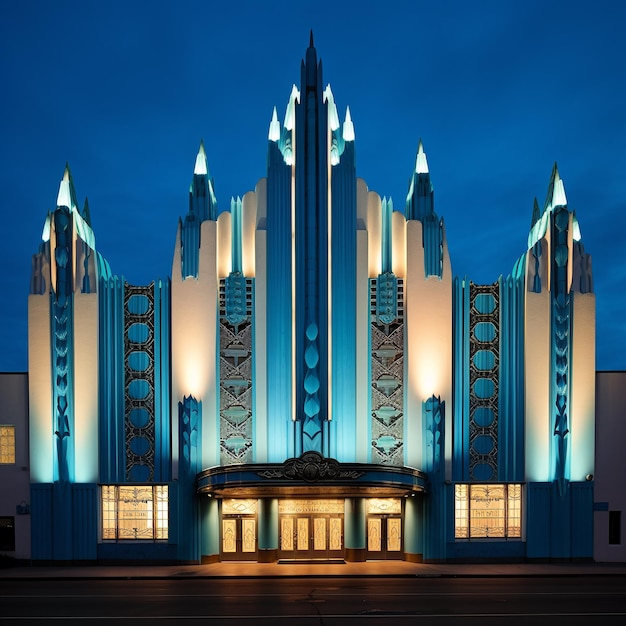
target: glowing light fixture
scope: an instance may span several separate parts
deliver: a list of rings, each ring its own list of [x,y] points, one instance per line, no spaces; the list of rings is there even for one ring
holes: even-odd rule
[[[56,203],[58,208],[64,206],[70,209],[74,209],[72,199],[69,167],[66,164],[64,175],[60,185]]]
[[[415,170],[416,174],[429,173],[428,165],[426,155],[424,151],[423,146],[421,139],[420,139],[418,147],[418,153],[417,153]]]
[[[349,105],[346,110],[346,114],[345,119],[343,126],[343,137],[344,141],[355,141],[355,132],[353,123],[351,119]]]
[[[294,128],[295,120],[295,102],[300,103],[300,93],[296,86],[293,85],[286,111],[284,123],[284,127],[289,131]]]
[[[333,131],[337,130],[340,126],[340,124],[336,106],[330,84],[328,84],[323,93],[323,100],[328,103],[328,118],[330,129]]]
[[[206,155],[204,146],[203,141],[201,141],[199,150],[196,159],[194,170],[194,175],[207,175],[208,172]]]
[[[270,141],[277,142],[280,138],[280,124],[278,120],[276,108],[274,106],[273,111],[272,119],[270,123],[268,138]]]
[[[578,220],[577,220],[575,212],[573,214],[572,226],[573,230],[572,236],[574,241],[579,241],[583,238],[582,237]]]

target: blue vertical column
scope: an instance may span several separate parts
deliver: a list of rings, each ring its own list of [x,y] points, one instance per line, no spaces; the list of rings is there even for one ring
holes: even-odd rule
[[[356,427],[356,208],[356,188],[355,149],[353,141],[347,141],[340,162],[331,170],[332,224],[332,419],[334,436],[330,442],[330,455],[344,462],[356,462],[356,454],[354,434]]]
[[[258,562],[274,562],[278,559],[279,538],[278,499],[274,498],[261,498],[258,502]]]
[[[267,441],[269,462],[279,462],[294,454],[294,439],[290,435],[293,430],[292,397],[292,236],[291,165],[286,163],[278,143],[270,141],[268,147],[267,206],[267,289],[266,293],[267,327]],[[284,136],[291,131],[283,130]]]
[[[171,478],[171,457],[170,448],[171,444],[170,427],[170,387],[169,383],[171,370],[170,365],[170,322],[171,304],[170,279],[154,281],[154,315],[155,341],[154,350],[155,372],[154,412],[155,418],[155,445],[154,480],[158,482],[168,482]]]
[[[454,427],[452,471],[452,478],[454,482],[469,481],[469,399],[470,395],[469,382],[469,311],[470,307],[467,280],[455,277],[453,283],[453,392],[454,412],[453,419]]]
[[[51,345],[53,393],[53,436],[55,444],[54,467],[54,479],[52,497],[53,535],[52,540],[52,558],[56,560],[71,560],[73,556],[72,484],[74,479],[74,364],[73,327],[74,323],[73,282],[73,225],[71,211],[67,206],[57,208],[53,216],[56,244],[54,252],[54,261],[56,265],[56,284],[50,294],[51,302]]]
[[[354,498],[346,498],[344,506],[345,513],[344,518],[344,538],[346,558],[347,561],[360,562],[366,560],[366,500],[363,498],[356,497]]]
[[[179,404],[179,468],[178,491],[178,558],[182,561],[196,561],[200,559],[201,545],[199,504],[195,490],[195,477],[201,469],[201,456],[200,445],[202,434],[201,430],[202,422],[202,403],[192,396],[186,397]]]
[[[123,311],[124,293],[124,278],[115,277],[100,277],[99,288],[99,387],[99,413],[101,417],[99,424],[99,468],[101,483],[117,483],[125,481],[124,392],[124,315]]]
[[[524,277],[525,254],[517,264],[514,272],[505,279],[500,279],[501,307],[501,350],[499,388],[498,459],[498,480],[502,482],[520,482],[524,480],[524,303],[525,284]]]
[[[425,503],[424,558],[431,561],[441,561],[445,559],[446,553],[446,526],[447,522],[446,509],[446,486],[444,481],[445,419],[445,403],[438,397],[434,395],[423,403],[422,408],[424,469],[428,477],[428,491]]]
[[[301,101],[296,107],[296,229],[296,351],[296,396],[297,416],[301,423],[301,439],[296,444],[297,452],[315,451],[328,456],[328,441],[324,438],[325,423],[328,417],[328,238],[328,188],[327,171],[328,165],[327,108],[322,98],[322,80],[321,63],[318,67],[316,52],[311,42],[302,65]]]

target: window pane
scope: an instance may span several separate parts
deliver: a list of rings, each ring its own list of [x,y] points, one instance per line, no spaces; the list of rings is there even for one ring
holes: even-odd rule
[[[168,538],[168,485],[147,485],[143,486],[111,485],[102,485],[102,533],[103,539],[142,539],[151,540]]]
[[[470,506],[470,534],[472,538],[499,538],[505,536],[505,485],[471,485]]]
[[[521,484],[509,484],[508,489],[507,527],[507,536],[510,538],[521,538]]]
[[[114,486],[102,486],[102,503],[103,539],[115,539],[117,535],[116,530],[116,492]]]
[[[469,534],[468,529],[468,515],[469,511],[468,492],[468,485],[464,484],[457,484],[455,487],[455,538],[468,538]]]
[[[168,539],[168,485],[159,485],[155,486],[156,494],[156,539]]]
[[[11,425],[0,425],[0,464],[15,464],[15,426]]]

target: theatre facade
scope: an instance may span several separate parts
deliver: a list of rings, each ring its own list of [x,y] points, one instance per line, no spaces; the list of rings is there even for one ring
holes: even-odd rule
[[[33,259],[29,301],[29,393],[32,561],[173,562],[400,559],[432,562],[468,559],[591,559],[593,555],[595,399],[595,300],[590,260],[556,166],[549,178],[546,204],[535,203],[527,243],[509,274],[486,286],[453,275],[443,219],[437,215],[426,154],[420,141],[405,202],[400,205],[369,190],[355,170],[355,133],[348,108],[341,116],[311,40],[301,67],[300,84],[291,89],[282,123],[274,109],[267,146],[267,175],[250,191],[219,210],[203,144],[196,155],[186,215],[179,220],[171,277],[138,287],[115,275],[96,246],[88,206],[79,207],[69,167],[64,172],[55,207],[45,219],[42,241]]]

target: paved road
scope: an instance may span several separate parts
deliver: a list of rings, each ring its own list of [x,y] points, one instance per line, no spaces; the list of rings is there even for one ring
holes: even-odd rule
[[[170,623],[281,626],[292,624],[334,626],[349,626],[361,624],[400,626],[461,624],[518,626],[524,624],[559,626],[626,624],[626,576],[524,578],[345,578],[334,576],[327,578],[234,579],[88,580],[0,580],[0,626],[46,625],[64,623],[111,625]]]

